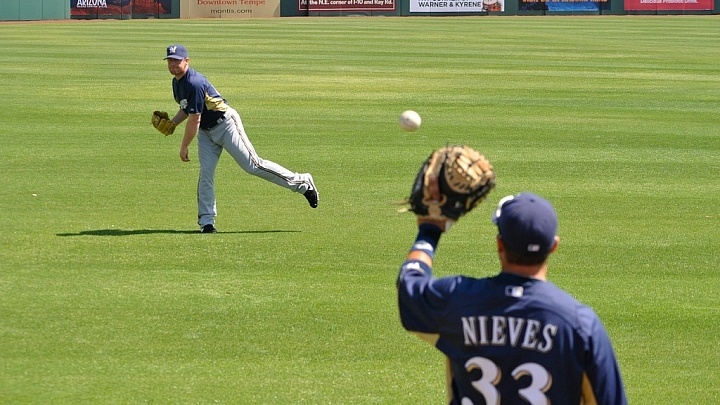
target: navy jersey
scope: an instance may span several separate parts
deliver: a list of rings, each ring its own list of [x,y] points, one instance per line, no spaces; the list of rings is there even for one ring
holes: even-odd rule
[[[503,273],[493,277],[479,279],[462,276],[434,278],[428,265],[419,261],[409,260],[402,264],[398,280],[399,308],[402,324],[407,330],[427,336],[449,360],[451,404],[574,404],[594,404],[621,405],[627,403],[615,355],[606,331],[594,311],[576,300],[552,283]]]
[[[222,118],[229,107],[226,101],[206,78],[192,68],[188,68],[186,74],[179,80],[173,78],[172,83],[174,99],[185,113],[190,114],[201,113],[200,128],[207,129],[213,126]]]

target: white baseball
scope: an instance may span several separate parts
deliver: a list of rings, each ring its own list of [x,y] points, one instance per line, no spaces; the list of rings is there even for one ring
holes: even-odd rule
[[[401,114],[399,119],[399,123],[402,129],[411,132],[417,130],[420,126],[422,121],[420,116],[417,112],[410,110],[406,110]]]

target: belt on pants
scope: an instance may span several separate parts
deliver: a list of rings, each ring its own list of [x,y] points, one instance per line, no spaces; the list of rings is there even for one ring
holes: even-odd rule
[[[200,129],[205,130],[210,130],[214,128],[218,125],[225,121],[228,117],[225,115],[221,116],[223,117],[218,118],[215,122],[211,123],[211,125],[207,126],[200,126]]]

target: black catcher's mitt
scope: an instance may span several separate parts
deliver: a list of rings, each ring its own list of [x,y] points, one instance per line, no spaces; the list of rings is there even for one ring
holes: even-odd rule
[[[458,145],[444,147],[433,152],[422,165],[416,178],[408,201],[410,205],[409,210],[413,212],[418,216],[432,219],[448,221],[455,221],[475,208],[479,203],[483,201],[494,187],[496,177],[492,165],[486,157],[470,147]]]

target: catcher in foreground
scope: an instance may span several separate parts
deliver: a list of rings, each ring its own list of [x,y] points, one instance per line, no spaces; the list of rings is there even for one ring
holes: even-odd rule
[[[627,405],[620,372],[610,340],[600,320],[593,310],[547,280],[548,260],[558,247],[557,216],[550,202],[532,192],[502,197],[491,219],[498,230],[491,246],[496,248],[501,270],[494,276],[479,278],[461,275],[433,277],[434,259],[441,236],[453,222],[477,206],[495,185],[495,175],[488,160],[470,148],[454,146],[441,149],[433,153],[423,165],[413,187],[409,202],[418,219],[418,233],[397,277],[398,309],[403,327],[431,344],[445,355],[446,363],[447,403],[451,405],[486,404],[574,404]]]

